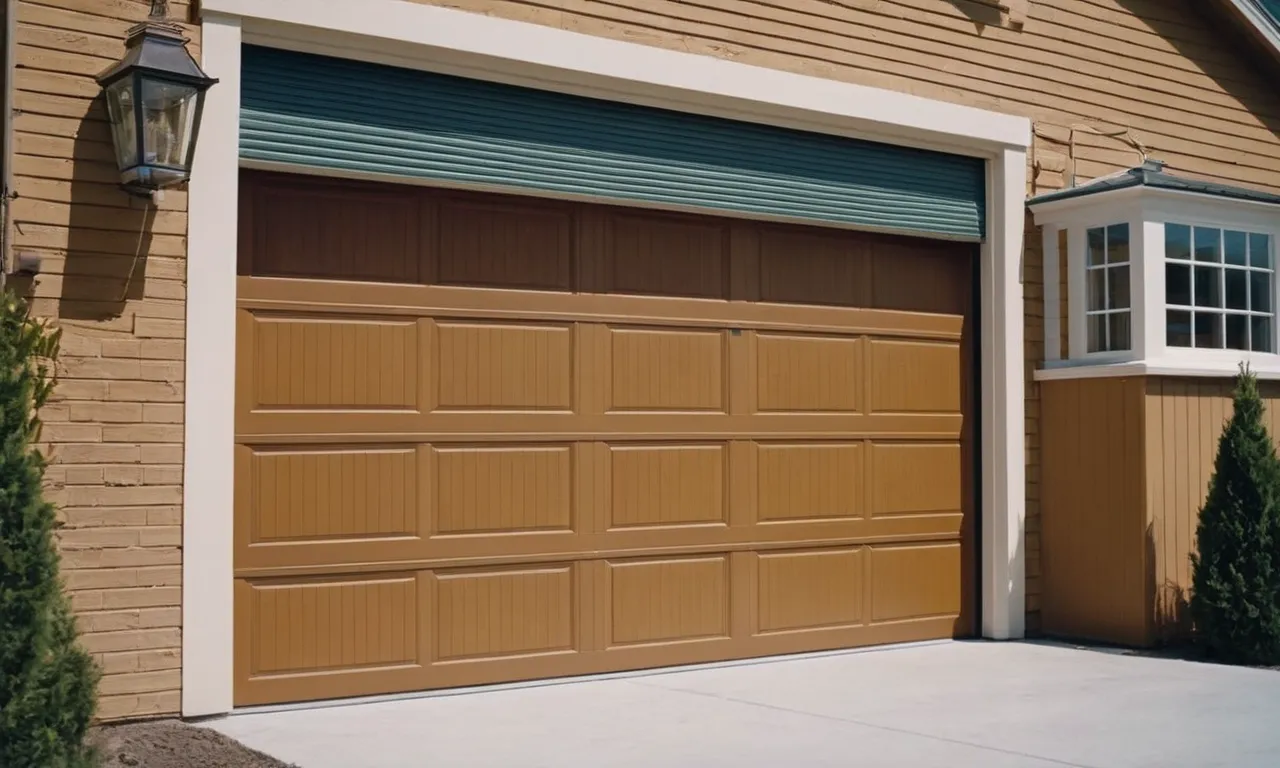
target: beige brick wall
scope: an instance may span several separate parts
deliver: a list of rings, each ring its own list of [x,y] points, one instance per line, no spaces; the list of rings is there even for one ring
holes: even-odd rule
[[[13,247],[43,255],[44,271],[30,289],[38,312],[54,319],[65,329],[58,386],[44,414],[50,500],[61,507],[63,568],[85,644],[103,666],[99,714],[103,720],[177,713],[180,693],[181,542],[186,194],[169,194],[158,212],[150,212],[118,190],[105,115],[93,77],[122,54],[126,29],[146,16],[150,5],[142,0],[23,0],[17,7],[17,69],[15,73]],[[171,3],[173,18],[187,20],[187,4]]]

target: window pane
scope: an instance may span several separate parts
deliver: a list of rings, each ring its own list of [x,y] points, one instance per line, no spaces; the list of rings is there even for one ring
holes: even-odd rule
[[[1105,304],[1106,296],[1106,290],[1105,285],[1106,273],[1105,269],[1086,270],[1087,290],[1087,308],[1091,311],[1107,309]]]
[[[1166,224],[1166,258],[1171,259],[1190,260],[1190,243],[1191,231],[1189,226],[1176,224]]]
[[[1106,315],[1088,315],[1087,322],[1088,352],[1093,352],[1106,351]]]
[[[1194,320],[1195,347],[1200,348],[1214,348],[1219,349],[1223,348],[1223,315],[1216,313],[1208,313],[1196,312]]]
[[[1091,266],[1096,265],[1100,265],[1105,263],[1105,247],[1106,241],[1105,236],[1106,228],[1092,228],[1087,231],[1088,251],[1087,264]]]
[[[1273,272],[1250,272],[1251,309],[1256,312],[1272,312]]]
[[[1194,231],[1195,257],[1197,261],[1212,262],[1221,262],[1220,248],[1221,244],[1221,230],[1196,227]]]
[[[1195,306],[1217,308],[1222,306],[1221,288],[1220,281],[1222,272],[1220,268],[1208,267],[1196,267],[1194,277],[1194,288]]]
[[[1110,309],[1122,309],[1130,307],[1130,266],[1126,265],[1116,266],[1108,268],[1108,300]]]
[[[135,106],[134,79],[129,76],[109,86],[106,95],[106,104],[110,121],[119,129],[113,135],[117,161],[119,169],[127,169],[138,165],[138,154],[136,128],[137,123],[134,117]]]
[[[1254,266],[1270,268],[1272,264],[1270,250],[1270,236],[1263,234],[1249,234],[1250,254],[1250,263]]]
[[[1130,312],[1121,312],[1108,315],[1110,327],[1110,351],[1125,350],[1130,349]]]
[[[147,155],[146,162],[169,166],[183,166],[188,160],[189,142],[193,135],[191,128],[194,119],[197,91],[195,86],[155,81],[144,77],[142,81],[141,97],[144,134],[144,149]]]
[[[1243,310],[1248,309],[1248,280],[1246,271],[1238,269],[1226,269],[1225,274],[1225,295],[1227,308]]]
[[[1191,323],[1191,312],[1171,310],[1167,312],[1167,325],[1166,342],[1168,346],[1187,347],[1192,346]]]
[[[1259,317],[1255,316],[1250,318],[1252,326],[1252,347],[1253,351],[1265,352],[1274,352],[1272,340],[1272,326],[1273,318],[1269,317]]]
[[[1244,232],[1230,231],[1224,231],[1224,250],[1226,263],[1244,266],[1247,261],[1247,238]]]
[[[1130,238],[1129,225],[1125,223],[1106,227],[1107,239],[1107,258],[1109,263],[1126,263],[1130,260],[1129,244]]]
[[[1226,348],[1230,349],[1247,350],[1249,346],[1247,337],[1248,325],[1248,315],[1226,315]]]
[[[1191,306],[1191,269],[1190,265],[1166,264],[1166,303],[1173,305]]]

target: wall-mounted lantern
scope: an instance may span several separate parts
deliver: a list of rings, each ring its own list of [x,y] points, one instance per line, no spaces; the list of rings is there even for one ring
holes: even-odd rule
[[[179,26],[166,21],[166,1],[153,0],[149,19],[129,30],[124,58],[98,76],[98,82],[104,91],[122,185],[129,193],[146,196],[188,180],[199,128],[205,93],[217,80],[206,75],[190,54]]]

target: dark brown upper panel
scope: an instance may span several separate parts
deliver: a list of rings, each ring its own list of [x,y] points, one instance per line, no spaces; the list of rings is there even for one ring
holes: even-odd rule
[[[966,315],[970,302],[971,245],[940,241],[516,196],[244,171],[242,189],[240,273],[245,275],[347,281],[399,282],[441,286],[751,301]]]
[[[249,205],[243,205],[241,248],[249,251],[240,255],[241,272],[262,276],[392,282],[416,282],[420,280],[419,210],[414,197],[391,185],[370,185],[289,176],[248,174],[242,192]]]

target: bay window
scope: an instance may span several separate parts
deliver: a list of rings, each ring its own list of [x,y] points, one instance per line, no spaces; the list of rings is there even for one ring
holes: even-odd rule
[[[1046,363],[1038,378],[1141,374],[1216,375],[1233,373],[1246,362],[1263,376],[1280,378],[1276,306],[1280,305],[1276,275],[1277,239],[1280,235],[1280,195],[1184,178],[1165,172],[1161,163],[1149,161],[1140,168],[1032,199],[1029,206],[1043,232]]]

